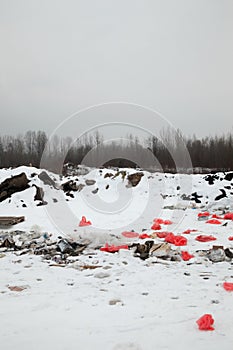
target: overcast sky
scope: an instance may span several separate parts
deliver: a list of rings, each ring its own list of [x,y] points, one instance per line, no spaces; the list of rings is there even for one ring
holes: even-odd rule
[[[226,132],[233,129],[233,0],[98,0],[0,0],[0,33],[1,53],[0,96],[1,134],[12,134],[21,133],[27,130],[44,130],[49,133],[53,131],[59,123],[78,110],[92,105],[116,101],[135,103],[157,110],[186,135],[194,134],[201,136]],[[96,112],[96,122],[99,117]]]

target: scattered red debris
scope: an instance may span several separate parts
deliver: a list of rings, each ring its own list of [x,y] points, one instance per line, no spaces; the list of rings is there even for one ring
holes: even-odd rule
[[[89,221],[87,221],[85,216],[82,216],[82,218],[79,224],[80,227],[84,226],[88,226],[93,224]]]
[[[222,222],[216,219],[211,219],[207,221],[206,222],[206,223],[211,224],[221,224]]]
[[[141,239],[145,239],[150,238],[152,237],[147,234],[145,232],[144,234],[140,234],[139,237]]]
[[[227,238],[229,239],[227,240],[233,241],[233,236],[231,236]]]
[[[172,221],[168,220],[164,220],[160,218],[157,218],[153,220],[154,222],[154,223],[167,225],[171,225],[172,223]]]
[[[224,289],[227,291],[233,291],[233,283],[228,282],[224,282],[223,285]]]
[[[232,212],[228,212],[230,213],[226,213],[224,216],[224,219],[227,220],[232,220],[233,222],[233,213]]]
[[[214,322],[214,320],[211,314],[204,314],[203,316],[199,318],[196,322],[198,324],[199,330],[210,331],[214,330],[214,328],[212,326]]]
[[[121,233],[123,234],[122,235],[127,238],[134,238],[139,237],[139,233],[138,233],[131,231],[125,231]]]
[[[172,232],[162,231],[164,232],[160,232],[156,233],[157,237],[160,238],[164,238],[169,234],[174,234]]]
[[[151,229],[154,230],[160,230],[161,229],[161,225],[155,222],[152,226]]]
[[[213,214],[212,217],[214,219],[224,219],[222,217],[216,214]]]
[[[181,254],[183,260],[186,261],[191,260],[189,259],[194,258],[194,255],[189,254],[187,251],[182,251]]]
[[[210,213],[208,212],[202,212],[198,214],[198,217],[206,217],[210,216]]]
[[[217,239],[213,236],[209,235],[210,236],[204,235],[200,235],[196,237],[195,240],[202,242],[207,242],[212,241]]]
[[[110,246],[106,243],[105,247],[100,248],[101,252],[102,251],[113,253],[117,252],[121,249],[125,249],[128,250],[128,245],[124,245],[118,246],[112,245]]]
[[[197,232],[197,230],[195,229],[188,229],[184,231],[183,234],[190,234],[192,232]]]

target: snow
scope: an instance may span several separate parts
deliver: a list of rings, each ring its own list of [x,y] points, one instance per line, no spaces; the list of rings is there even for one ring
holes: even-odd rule
[[[0,316],[1,322],[0,335],[2,349],[82,349],[137,350],[166,349],[231,349],[233,342],[233,293],[225,291],[222,285],[224,281],[233,282],[233,264],[229,262],[214,263],[197,255],[195,251],[212,248],[213,244],[233,248],[233,242],[228,241],[228,237],[233,235],[233,221],[222,220],[222,223],[229,222],[227,226],[208,224],[204,221],[198,221],[197,214],[201,211],[209,210],[213,213],[221,214],[222,207],[232,210],[232,201],[231,190],[225,189],[228,197],[215,202],[219,189],[232,184],[224,179],[224,174],[219,174],[220,178],[212,186],[205,181],[203,175],[190,175],[152,174],[145,172],[139,184],[134,188],[126,188],[127,181],[118,176],[114,179],[103,177],[108,172],[117,173],[109,169],[93,169],[86,175],[79,175],[77,182],[85,184],[86,179],[96,179],[96,185],[87,186],[80,192],[74,192],[74,198],[66,196],[62,190],[57,190],[41,183],[37,176],[31,178],[32,173],[38,174],[43,170],[29,167],[22,167],[15,169],[4,169],[0,171],[0,183],[10,176],[25,172],[32,183],[44,188],[47,205],[37,207],[34,200],[35,188],[31,187],[0,203],[0,215],[24,215],[27,219],[10,230],[31,231],[34,225],[38,225],[41,231],[51,233],[56,237],[61,234],[77,238],[86,237],[92,240],[92,245],[119,244],[143,241],[122,237],[121,232],[132,229],[141,233],[144,228],[148,234],[153,232],[150,228],[155,217],[172,220],[175,224],[167,226],[162,225],[162,231],[171,231],[178,235],[189,228],[198,230],[184,236],[188,239],[188,245],[184,247],[172,247],[194,254],[195,258],[188,261],[174,262],[166,261],[152,257],[144,261],[133,256],[132,250],[122,250],[118,253],[112,254],[89,248],[72,264],[65,267],[50,266],[51,262],[45,262],[38,256],[7,253],[0,260],[1,269],[0,290]],[[211,313],[215,321],[213,332],[199,331],[195,321],[205,313]],[[203,196],[200,204],[193,201],[182,200],[181,194],[191,195],[194,191]],[[201,234],[216,236],[216,241],[203,243],[196,241],[195,237]],[[92,226],[81,228],[77,226],[83,214],[92,222]],[[7,286],[24,286],[27,288],[21,292],[10,291]],[[59,187],[67,180],[51,173]],[[84,269],[86,265],[96,266],[96,269]],[[91,192],[98,187],[100,191],[95,195]],[[124,169],[130,174],[136,170]],[[53,198],[58,199],[58,203],[53,203]],[[174,206],[173,210],[163,208]],[[164,242],[157,238],[155,242]],[[28,207],[21,207],[24,202]]]

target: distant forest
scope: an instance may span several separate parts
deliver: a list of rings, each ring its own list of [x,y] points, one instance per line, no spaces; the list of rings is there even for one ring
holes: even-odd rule
[[[135,166],[154,169],[157,169],[153,159],[157,159],[163,171],[170,171],[175,172],[177,163],[174,159],[174,154],[178,157],[183,169],[187,168],[187,163],[185,158],[189,152],[193,169],[207,169],[215,171],[220,170],[226,171],[233,170],[233,136],[231,133],[221,136],[207,137],[199,139],[194,136],[191,138],[185,138],[180,131],[175,133],[169,129],[162,132],[161,138],[151,137],[141,142],[137,136],[127,135],[127,142],[108,142],[105,144],[103,136],[100,135],[98,131],[94,134],[84,136],[75,142],[69,137],[62,138],[55,135],[50,141],[47,150],[49,165],[52,171],[53,159],[60,157],[65,163],[82,164],[89,166],[111,166],[122,167]],[[0,136],[0,168],[23,166],[24,165],[40,166],[40,161],[48,139],[46,133],[42,131],[27,131],[25,135],[13,136]],[[188,151],[184,154],[180,143],[185,145]]]

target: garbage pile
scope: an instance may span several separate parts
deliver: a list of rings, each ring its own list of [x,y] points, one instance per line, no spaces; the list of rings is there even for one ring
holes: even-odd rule
[[[68,257],[74,257],[80,255],[86,248],[90,244],[90,240],[81,240],[77,242],[67,238],[58,237],[58,240],[53,240],[52,236],[47,233],[35,232],[30,232],[28,233],[24,231],[16,230],[17,231],[7,232],[4,231],[0,232],[0,253],[9,252],[13,252],[19,256],[26,254],[30,254],[39,255],[43,256],[43,259],[46,260],[53,261],[60,264],[67,264]]]
[[[145,238],[143,243],[134,242],[122,245],[109,245],[107,242],[104,247],[91,245],[92,242],[88,239],[78,238],[80,239],[74,240],[69,238],[59,237],[54,240],[51,234],[34,231],[27,232],[18,230],[14,231],[8,232],[4,231],[0,232],[0,253],[13,252],[19,256],[27,254],[41,255],[44,260],[65,266],[74,262],[75,258],[83,254],[92,254],[93,252],[100,251],[110,253],[116,253],[123,249],[132,251],[134,257],[144,260],[151,258],[156,258],[157,261],[164,260],[173,262],[188,261],[194,258],[203,258],[214,263],[226,261],[229,262],[233,262],[233,250],[231,247],[227,247],[215,245],[210,249],[202,250],[197,250],[194,255],[185,250],[178,247],[174,250],[175,245],[167,241],[157,242],[154,234],[154,239],[146,240]],[[132,232],[131,239],[134,238],[137,233]],[[85,248],[89,248],[87,252],[85,252]],[[162,237],[161,236],[158,232],[158,237]]]

